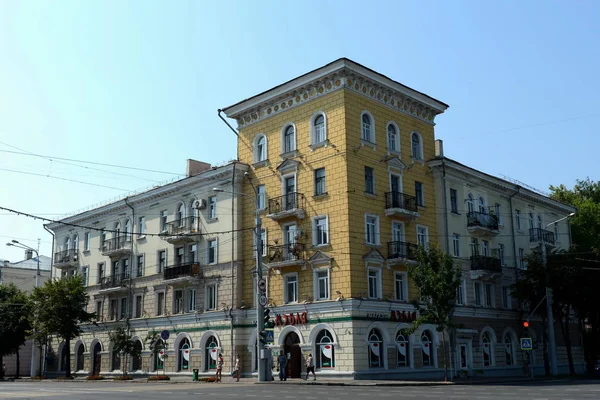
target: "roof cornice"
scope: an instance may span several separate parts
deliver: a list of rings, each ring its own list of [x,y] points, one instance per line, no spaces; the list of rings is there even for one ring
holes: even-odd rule
[[[254,96],[223,109],[226,115],[237,120],[239,128],[244,128],[286,110],[303,104],[316,98],[341,89],[348,89],[379,102],[393,109],[410,115],[432,124],[436,115],[442,113],[447,109],[448,105],[425,94],[417,91],[351,60],[343,58]]]

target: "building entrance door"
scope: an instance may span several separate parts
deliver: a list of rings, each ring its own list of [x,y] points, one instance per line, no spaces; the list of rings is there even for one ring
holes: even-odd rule
[[[472,367],[471,360],[471,342],[469,341],[467,342],[459,342],[457,346],[457,371],[466,371],[469,375]]]
[[[302,355],[300,345],[299,347],[300,340],[298,336],[295,332],[289,332],[284,341],[284,351],[288,360],[287,369],[287,378],[300,378],[302,373]]]
[[[100,375],[101,365],[101,357],[100,353],[101,351],[101,347],[100,343],[96,343],[93,350],[92,361],[92,375],[96,375],[94,376]]]

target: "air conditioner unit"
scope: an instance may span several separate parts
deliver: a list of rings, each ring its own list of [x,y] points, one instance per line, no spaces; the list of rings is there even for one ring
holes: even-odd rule
[[[201,209],[205,209],[207,205],[206,199],[199,199],[201,200],[196,200],[194,203],[194,208]]]

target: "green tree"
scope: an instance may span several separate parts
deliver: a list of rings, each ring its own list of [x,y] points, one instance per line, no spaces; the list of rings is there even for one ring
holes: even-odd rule
[[[428,249],[421,247],[416,251],[416,265],[410,265],[408,269],[409,276],[420,290],[421,299],[428,299],[424,302],[413,301],[413,305],[418,311],[419,315],[410,328],[411,333],[417,330],[419,326],[425,323],[435,324],[436,330],[442,334],[443,361],[445,372],[445,380],[448,380],[448,361],[447,357],[445,332],[453,327],[452,320],[455,308],[457,291],[461,283],[461,271],[460,266],[454,264],[453,259],[436,245],[431,244]]]
[[[166,350],[166,344],[161,338],[159,332],[154,331],[148,334],[145,340],[146,343],[148,344],[152,359],[154,360],[162,349]],[[157,376],[158,374],[158,368],[156,368]],[[164,374],[164,368],[163,371]]]
[[[19,349],[26,341],[27,333],[29,329],[28,308],[29,299],[27,293],[21,290],[15,285],[11,283],[9,284],[0,284],[0,366],[3,357],[16,353],[17,369],[16,376],[19,377],[20,364]]]
[[[65,341],[66,351],[66,377],[71,378],[70,359],[70,344],[72,340],[81,334],[80,324],[91,321],[95,314],[86,312],[88,298],[80,275],[67,278],[46,281],[44,286],[35,288],[31,298],[33,305],[33,327],[40,330],[40,334],[55,335]]]
[[[127,367],[127,362],[130,357],[141,357],[141,348],[135,346],[136,343],[132,340],[132,336],[127,326],[118,326],[111,332],[109,332],[109,339],[113,346],[113,350],[121,355],[121,368],[124,376],[126,375]]]

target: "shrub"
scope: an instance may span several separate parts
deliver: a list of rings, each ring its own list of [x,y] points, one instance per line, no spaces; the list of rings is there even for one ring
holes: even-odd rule
[[[165,375],[156,375],[148,377],[148,381],[169,381],[170,379],[170,377]]]
[[[98,375],[91,375],[86,378],[86,380],[94,381],[106,379],[102,376]]]

